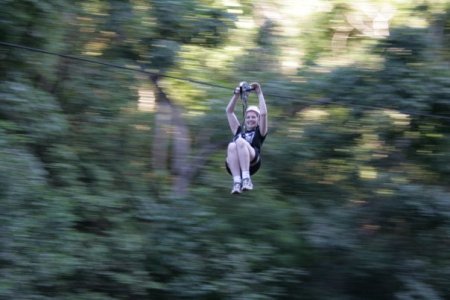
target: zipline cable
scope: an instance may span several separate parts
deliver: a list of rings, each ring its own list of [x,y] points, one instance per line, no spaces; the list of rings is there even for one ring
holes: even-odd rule
[[[160,74],[146,70],[123,66],[111,63],[74,56],[26,46],[0,41],[0,45],[3,46],[47,54],[57,56],[68,59],[81,61],[85,62],[109,67],[119,69],[151,75],[155,75],[176,80],[188,82],[202,85],[217,88],[225,89],[229,90],[229,87],[213,84],[207,82],[191,79],[178,77],[170,75]],[[358,107],[379,110],[396,110],[401,113],[409,115],[413,115],[446,120],[450,121],[450,117],[438,115],[403,110],[393,107],[387,107],[359,104],[341,103],[333,100],[312,102],[304,100],[300,100],[296,97],[265,93],[268,96],[283,99],[293,99],[297,102],[304,103],[309,105],[326,104],[337,104],[350,107]]]
[[[177,80],[186,81],[193,83],[204,85],[208,85],[209,86],[218,88],[229,89],[228,87],[217,85],[212,84],[196,80],[181,78],[175,76],[160,74],[153,72],[145,70],[129,67],[127,67],[102,61],[89,59],[70,55],[63,54],[59,53],[36,48],[9,43],[4,42],[0,41],[0,45],[36,52],[57,56],[68,59],[81,61],[89,63],[101,65],[113,68],[142,73],[149,75],[156,75]]]

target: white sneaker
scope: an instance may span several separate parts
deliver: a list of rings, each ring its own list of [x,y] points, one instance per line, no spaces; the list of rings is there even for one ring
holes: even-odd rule
[[[234,182],[233,185],[232,189],[231,194],[240,194],[242,191],[241,187],[241,183],[237,182]]]
[[[245,191],[251,190],[253,189],[253,185],[250,178],[244,178],[242,184],[242,190]]]

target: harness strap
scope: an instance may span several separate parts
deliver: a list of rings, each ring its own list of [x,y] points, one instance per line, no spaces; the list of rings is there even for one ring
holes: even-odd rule
[[[248,104],[248,96],[249,92],[248,87],[248,83],[244,81],[242,82],[241,82],[239,87],[240,89],[240,97],[242,102],[243,108],[243,118],[241,126],[241,133],[244,134],[246,130],[245,125],[245,116]]]

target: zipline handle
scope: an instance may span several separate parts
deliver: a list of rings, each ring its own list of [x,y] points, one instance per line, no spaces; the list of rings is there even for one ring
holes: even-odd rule
[[[240,95],[241,99],[245,105],[246,107],[247,103],[248,95],[254,88],[245,81],[242,81],[239,86],[240,91]]]
[[[249,93],[254,90],[255,90],[255,88],[246,82],[244,81],[242,81],[239,86],[240,87],[240,91],[241,95],[243,93]]]

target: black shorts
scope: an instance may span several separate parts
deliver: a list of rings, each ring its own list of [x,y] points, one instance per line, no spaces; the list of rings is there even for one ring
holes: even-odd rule
[[[249,169],[250,175],[251,175],[255,174],[259,169],[261,165],[261,157],[259,153],[259,150],[258,152],[256,148],[255,150],[255,156],[253,159],[250,163],[250,171]],[[232,175],[231,171],[228,165],[227,161],[225,161],[225,165],[227,172],[231,175]]]

